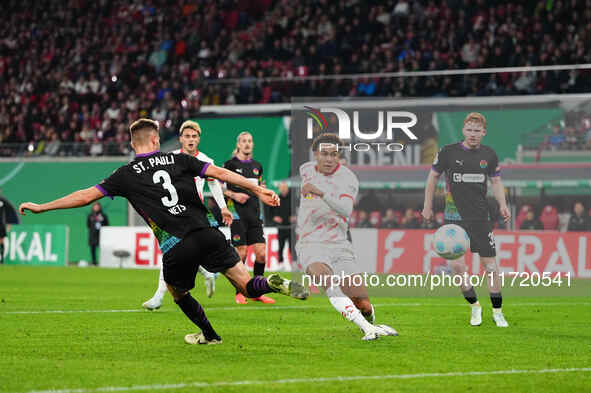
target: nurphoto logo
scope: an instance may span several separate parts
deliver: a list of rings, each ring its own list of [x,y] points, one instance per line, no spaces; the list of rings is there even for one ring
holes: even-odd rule
[[[337,147],[338,150],[359,151],[367,151],[373,149],[391,151],[400,151],[404,150],[404,145],[400,143],[388,142],[394,140],[394,130],[401,130],[410,140],[418,140],[418,137],[410,129],[418,122],[417,117],[414,113],[405,111],[377,111],[377,129],[369,130],[361,128],[359,111],[356,110],[352,112],[353,120],[344,110],[336,108],[322,108],[316,109],[306,105],[307,121],[307,139],[314,139],[314,125],[316,125],[322,133],[328,131],[328,124],[323,113],[330,113],[336,116],[339,138],[344,141],[351,140],[353,135],[359,140],[367,142],[347,144]],[[327,148],[333,144],[321,144],[319,149]]]

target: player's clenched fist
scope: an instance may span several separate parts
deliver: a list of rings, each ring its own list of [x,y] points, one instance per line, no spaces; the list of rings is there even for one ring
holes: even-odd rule
[[[19,207],[19,211],[21,215],[26,215],[25,211],[28,210],[36,214],[42,212],[41,206],[35,203],[29,202],[25,202],[27,203],[22,203]]]
[[[324,193],[314,185],[310,183],[307,183],[303,185],[301,192],[302,195],[306,196],[311,194],[319,197],[323,197]]]
[[[257,191],[257,195],[262,202],[270,206],[279,206],[280,202],[280,200],[277,194],[273,191],[269,189],[259,188]]]
[[[433,212],[432,208],[429,207],[425,207],[422,212],[422,214],[423,218],[427,221],[431,221],[433,217]]]

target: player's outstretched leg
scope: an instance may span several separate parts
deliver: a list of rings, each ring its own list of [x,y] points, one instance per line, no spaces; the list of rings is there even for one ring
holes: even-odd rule
[[[142,306],[146,309],[151,311],[159,309],[161,307],[163,298],[167,290],[167,286],[164,280],[162,267],[161,266],[159,277],[159,282],[158,287],[152,298],[151,298],[143,303]]]
[[[226,270],[224,274],[235,287],[238,290],[243,294],[251,298],[256,298],[262,295],[273,292],[280,293],[284,295],[303,300],[309,298],[309,291],[299,283],[282,278],[279,274],[273,274],[266,278],[262,276],[256,276],[251,278],[249,273],[244,264],[239,262],[234,266]]]
[[[312,277],[312,281],[325,288],[325,292],[332,306],[346,319],[358,326],[362,331],[364,335],[362,339],[367,341],[374,340],[382,336],[388,336],[397,335],[396,331],[387,325],[374,325],[371,321],[376,317],[373,313],[373,307],[369,301],[365,287],[355,289],[349,285],[344,287],[349,295],[353,295],[355,299],[366,315],[363,314],[350,297],[343,292],[338,284],[332,282],[333,273],[330,267],[323,263],[312,263],[306,270],[307,274]]]
[[[216,273],[211,273],[201,266],[199,266],[199,271],[203,276],[204,277],[206,293],[207,297],[211,298],[215,292],[216,287],[215,286],[215,281],[217,277]]]
[[[266,261],[266,243],[255,243],[253,247],[255,254],[255,261],[253,269],[254,276],[264,276],[264,273]],[[258,301],[267,304],[274,304],[276,300],[266,296],[262,295],[258,297],[252,299]]]
[[[247,251],[247,246],[241,245],[239,245],[235,247],[235,248],[239,255],[240,259],[243,263],[246,259]],[[247,298],[245,297],[243,293],[240,292],[238,288],[236,288],[235,298],[235,302],[238,304],[247,304],[248,302]]]
[[[463,295],[466,300],[471,306],[470,326],[480,326],[482,323],[482,308],[477,298],[477,295],[473,287],[468,280],[467,271],[467,267],[465,263],[464,256],[455,260],[449,260],[448,263],[454,274],[463,277],[462,284],[460,288]]]
[[[504,316],[502,310],[501,280],[497,263],[495,257],[482,257],[481,260],[487,272],[488,287],[492,306],[492,317],[497,327],[510,327]]]
[[[185,336],[185,342],[189,344],[222,344],[222,339],[221,338],[214,329],[206,316],[203,308],[198,301],[191,296],[190,292],[176,289],[168,284],[168,288],[172,295],[175,302],[190,320],[202,330],[199,333],[189,334]]]

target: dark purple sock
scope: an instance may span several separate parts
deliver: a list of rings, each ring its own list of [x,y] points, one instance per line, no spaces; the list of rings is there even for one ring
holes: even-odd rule
[[[255,276],[248,282],[246,286],[248,297],[252,298],[256,298],[264,294],[268,293],[273,292],[268,283],[265,277],[261,276]]]
[[[207,340],[216,339],[221,339],[215,331],[206,316],[204,310],[198,301],[192,297],[190,293],[187,293],[186,295],[176,302],[177,304],[189,319],[199,327],[202,331]]]
[[[263,261],[264,262],[255,261],[253,268],[253,274],[256,276],[261,276],[264,274],[265,266],[265,262]]]

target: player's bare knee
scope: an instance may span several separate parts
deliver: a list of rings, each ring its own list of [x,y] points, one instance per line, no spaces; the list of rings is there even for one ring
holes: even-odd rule
[[[255,260],[258,261],[265,261],[266,259],[266,247],[265,243],[258,243],[254,244],[253,248],[255,255]]]
[[[331,281],[330,279],[332,275],[332,271],[329,266],[323,263],[312,263],[307,267],[306,272],[309,276],[311,276],[314,283],[319,284],[318,286],[326,287],[327,288],[331,286]]]
[[[247,254],[247,247],[245,246],[239,246],[235,248],[240,258],[243,262],[245,262]]]
[[[495,260],[491,261],[484,262],[484,267],[487,273],[499,273],[499,267]]]
[[[354,297],[351,299],[354,304],[362,313],[366,315],[371,313],[372,312],[372,308],[371,303],[368,298]]]
[[[255,251],[255,260],[258,261],[265,261],[266,259],[266,255],[265,250],[257,251],[259,250]]]
[[[463,257],[462,257],[455,260],[449,260],[448,263],[449,266],[455,274],[462,274],[467,272],[468,270],[467,265],[466,267],[465,261]]]

